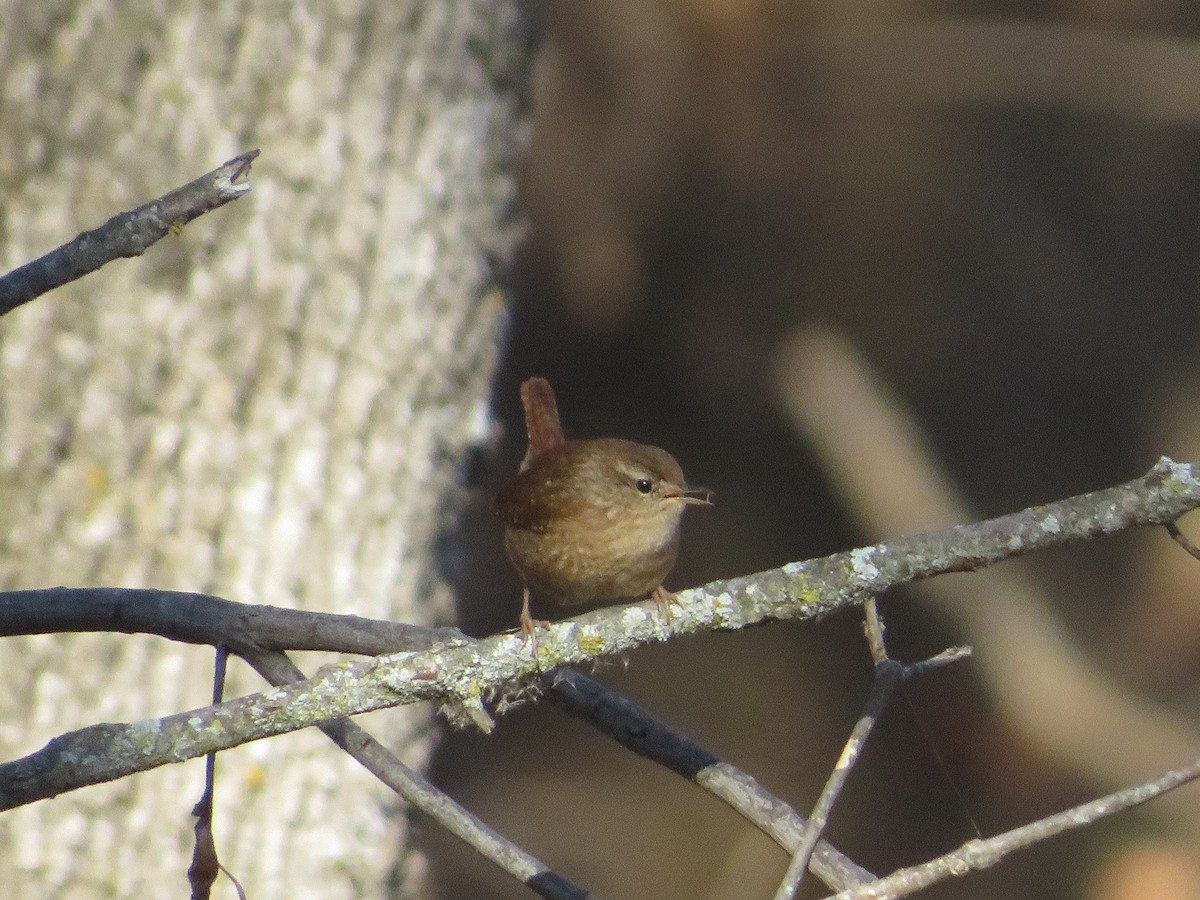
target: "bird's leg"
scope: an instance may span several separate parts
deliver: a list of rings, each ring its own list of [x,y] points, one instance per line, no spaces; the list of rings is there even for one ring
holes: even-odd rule
[[[668,590],[660,584],[651,593],[651,597],[654,601],[662,618],[667,622],[671,622],[674,616],[672,606],[682,606],[682,603],[676,595]]]
[[[523,598],[522,607],[519,618],[520,629],[530,642],[533,657],[536,663],[538,657],[538,644],[536,629],[549,627],[550,622],[532,618],[530,611],[530,590],[527,585],[523,591]]]

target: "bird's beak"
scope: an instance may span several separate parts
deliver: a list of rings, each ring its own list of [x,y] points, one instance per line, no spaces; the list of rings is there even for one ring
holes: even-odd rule
[[[701,487],[686,487],[679,491],[666,494],[664,499],[680,499],[684,504],[707,505],[713,505],[712,497],[714,493],[708,489]]]

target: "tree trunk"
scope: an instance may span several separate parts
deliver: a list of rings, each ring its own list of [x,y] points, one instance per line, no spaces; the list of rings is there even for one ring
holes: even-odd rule
[[[248,196],[193,223],[137,260],[124,260],[10,314],[0,326],[0,587],[67,585],[149,586],[210,592],[238,600],[433,623],[451,618],[451,596],[437,556],[460,500],[463,456],[490,431],[488,396],[505,311],[486,259],[505,259],[512,243],[515,87],[522,63],[515,5],[475,0],[300,5],[271,3],[136,4],[0,0],[0,180],[0,269],[10,269],[116,214],[190,180],[246,148],[261,147]],[[399,803],[317,732],[305,732],[227,752],[219,758],[214,830],[222,859],[254,897],[362,897],[382,895],[388,883],[414,892],[422,865],[410,855]],[[0,883],[7,898],[183,896],[191,842],[190,808],[201,792],[203,763],[196,761],[56,798],[0,816]],[[95,722],[144,718],[207,704],[213,653],[144,636],[58,635],[0,642],[0,757],[29,753],[57,733]],[[363,722],[418,767],[429,750],[424,711],[409,710]],[[235,665],[229,690],[240,693],[262,684]]]

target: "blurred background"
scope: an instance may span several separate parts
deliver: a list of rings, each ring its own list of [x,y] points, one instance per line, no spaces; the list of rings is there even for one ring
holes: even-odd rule
[[[676,589],[849,548],[889,535],[1022,508],[1137,477],[1161,454],[1197,458],[1197,203],[1200,186],[1200,13],[1177,0],[1070,0],[1060,3],[834,3],[769,0],[607,0],[544,5],[532,100],[533,149],[521,187],[532,226],[514,277],[510,347],[493,402],[505,426],[495,454],[480,464],[460,616],[476,635],[514,627],[521,593],[489,513],[490,492],[514,471],[525,446],[516,387],[531,374],[552,379],[568,436],[622,436],[669,448],[691,480],[716,491],[717,508],[687,516],[680,562],[667,585]],[[892,704],[834,816],[828,838],[863,865],[881,874],[1147,777],[1200,756],[1195,680],[1200,661],[1199,565],[1158,532],[1131,534],[888,595],[882,600],[893,654],[911,660],[962,642],[976,646],[976,659],[909,684]],[[769,897],[787,865],[786,854],[717,801],[543,704],[503,717],[495,734],[447,733],[436,760],[436,778],[486,820],[566,875],[606,897]],[[857,614],[670,643],[601,666],[598,675],[807,813],[862,706],[872,675]],[[1200,897],[1200,788],[1047,844],[929,896],[1024,898]],[[444,898],[529,896],[445,834],[424,829]]]

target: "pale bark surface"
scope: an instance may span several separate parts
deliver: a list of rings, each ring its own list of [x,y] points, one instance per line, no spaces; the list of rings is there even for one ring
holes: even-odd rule
[[[513,6],[474,0],[441,2],[134,4],[0,0],[0,269],[11,269],[110,217],[204,173],[245,148],[261,147],[248,196],[191,224],[137,260],[121,261],[0,319],[0,588],[99,584],[204,591],[247,602],[314,608],[431,623],[451,618],[451,598],[436,557],[459,500],[462,456],[490,430],[487,396],[505,311],[484,255],[504,257],[510,248],[514,102],[504,91],[520,63]],[[404,853],[405,823],[387,792],[313,731],[230,751],[220,757],[215,830],[223,861],[256,897],[379,897],[390,878],[414,887],[422,864]],[[53,799],[0,816],[0,883],[7,898],[182,896],[202,769],[199,760]],[[57,733],[98,721],[125,721],[201,706],[208,700],[212,653],[143,636],[81,635],[0,641],[0,757],[30,752]],[[363,722],[417,766],[427,754],[425,710]],[[261,684],[235,665],[233,692]]]

